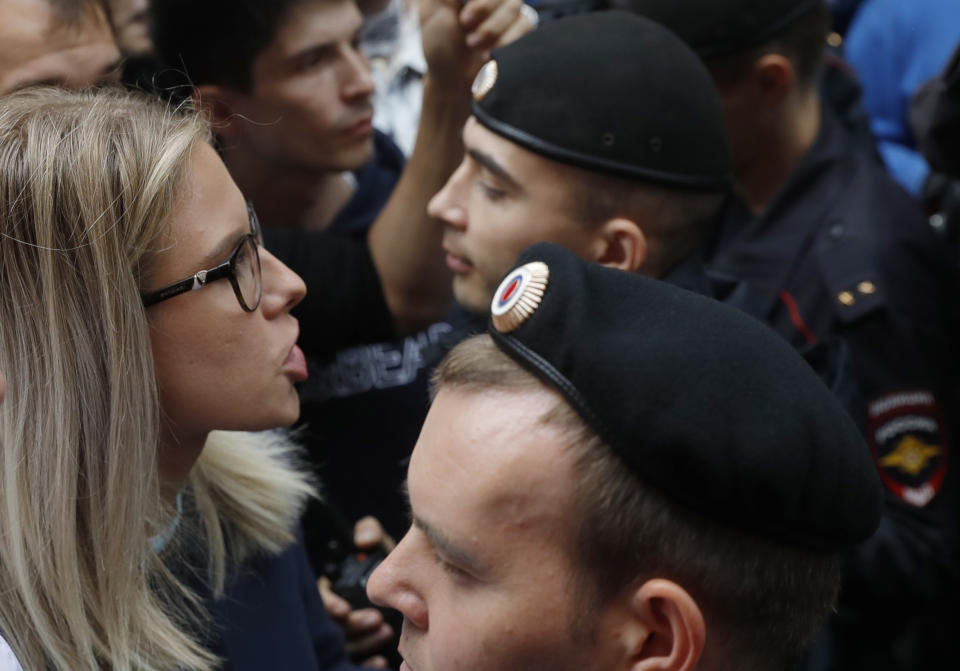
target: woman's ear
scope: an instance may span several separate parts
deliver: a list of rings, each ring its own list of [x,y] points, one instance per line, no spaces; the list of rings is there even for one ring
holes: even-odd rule
[[[624,668],[630,671],[690,671],[695,668],[703,651],[706,639],[706,626],[701,610],[689,593],[676,583],[663,579],[652,579],[643,584],[631,595],[630,612],[633,618],[633,626],[629,629],[634,633],[629,651],[630,657]]]
[[[606,221],[599,229],[593,261],[605,266],[636,273],[647,259],[647,242],[646,237],[638,224],[629,219],[617,217]]]

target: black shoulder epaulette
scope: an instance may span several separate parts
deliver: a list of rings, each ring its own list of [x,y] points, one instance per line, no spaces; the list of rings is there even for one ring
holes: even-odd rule
[[[816,243],[816,254],[824,282],[838,318],[845,323],[854,321],[886,306],[886,296],[875,256],[875,246],[871,240],[844,219],[835,215],[821,233]]]

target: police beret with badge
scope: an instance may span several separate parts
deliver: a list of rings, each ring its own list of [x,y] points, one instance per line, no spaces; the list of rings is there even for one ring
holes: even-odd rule
[[[612,0],[612,6],[652,19],[673,31],[706,60],[737,54],[762,45],[774,39],[794,22],[813,10],[824,5],[822,0],[702,0]]]
[[[640,480],[676,504],[695,513],[764,538],[812,550],[835,551],[869,538],[878,525],[883,492],[868,448],[853,420],[799,355],[781,337],[760,322],[728,306],[666,283],[583,261],[565,248],[542,242],[523,252],[516,268],[505,276],[493,299],[489,332],[498,347],[548,385],[556,389]]]
[[[591,170],[681,187],[720,190],[731,182],[732,164],[722,109],[708,72],[693,52],[666,29],[646,19],[623,12],[598,12],[568,17],[547,24],[511,44],[494,50],[490,61],[479,71],[473,86],[473,115],[483,126],[517,144],[546,158]]]

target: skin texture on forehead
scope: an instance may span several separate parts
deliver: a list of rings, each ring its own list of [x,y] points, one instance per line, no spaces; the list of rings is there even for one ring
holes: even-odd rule
[[[539,421],[558,399],[545,388],[508,392],[444,389],[436,397],[410,462],[408,485],[414,526],[371,579],[368,587],[374,600],[402,609],[405,619],[400,648],[408,671],[551,671],[609,669],[619,647],[611,636],[592,637],[593,626],[612,632],[615,628],[607,625],[615,609],[606,609],[590,620],[590,631],[574,627],[575,615],[582,609],[573,586],[570,546],[577,527],[573,509],[577,478],[563,432]]]
[[[571,477],[562,458],[556,457],[563,440],[558,431],[536,421],[554,402],[549,393],[515,393],[443,391],[430,426],[411,461],[409,488],[413,513],[454,540],[460,538],[460,511],[470,511],[464,520],[477,526],[463,525],[462,538],[481,553],[480,559],[497,559],[504,574],[518,558],[471,533],[474,528],[509,539],[562,536],[567,530],[557,515],[569,505]],[[451,417],[447,410],[455,405],[457,410],[467,405],[478,412]]]
[[[354,3],[350,0],[304,0],[290,6],[278,23],[276,31],[271,40],[257,56],[252,70],[253,80],[257,80],[259,75],[267,75],[276,74],[276,69],[283,67],[284,61],[319,45],[327,44],[343,39],[350,40],[362,24],[362,16]]]
[[[90,11],[80,17],[75,25],[63,25],[47,0],[0,0],[0,94],[33,84],[56,84],[79,88],[116,77],[115,73],[120,55],[105,14],[99,10]]]

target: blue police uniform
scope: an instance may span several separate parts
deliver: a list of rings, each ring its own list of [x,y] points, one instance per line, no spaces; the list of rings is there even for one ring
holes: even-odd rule
[[[795,346],[804,347],[839,335],[846,342],[857,393],[848,406],[868,438],[888,499],[880,530],[851,556],[840,611],[857,631],[875,634],[882,650],[914,623],[917,599],[936,604],[956,577],[953,547],[956,510],[948,469],[949,430],[943,412],[955,409],[955,363],[950,335],[955,332],[950,301],[956,281],[953,265],[914,203],[871,158],[858,151],[830,111],[824,109],[821,133],[784,187],[762,215],[752,216],[743,206],[728,211],[710,256],[710,264],[719,271],[751,281],[763,294],[762,317]]]

